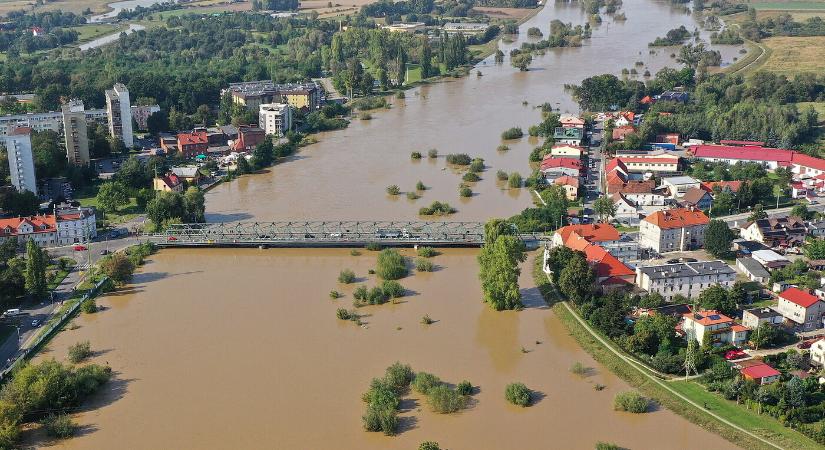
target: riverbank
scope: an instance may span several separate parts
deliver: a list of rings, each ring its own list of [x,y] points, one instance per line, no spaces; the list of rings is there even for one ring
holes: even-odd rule
[[[707,391],[703,386],[693,381],[663,381],[651,374],[650,370],[628,356],[611,341],[590,327],[566,301],[562,300],[544,273],[539,270],[534,272],[534,278],[549,303],[570,334],[586,352],[625,381],[666,408],[744,448],[759,449],[788,449],[813,450],[821,447],[810,439],[786,427],[771,417],[757,414]]]

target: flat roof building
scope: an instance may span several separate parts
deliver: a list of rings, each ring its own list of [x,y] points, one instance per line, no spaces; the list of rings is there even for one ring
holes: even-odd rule
[[[689,298],[698,296],[704,289],[717,284],[728,287],[732,285],[736,276],[735,271],[722,260],[670,264],[651,266],[641,266],[636,268],[636,284],[641,288],[651,293],[655,292],[660,294],[667,300],[671,300],[674,296],[679,295]]]

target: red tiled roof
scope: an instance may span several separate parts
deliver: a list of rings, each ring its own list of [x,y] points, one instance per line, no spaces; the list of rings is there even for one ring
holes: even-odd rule
[[[698,323],[704,326],[733,322],[731,318],[715,310],[699,310],[701,311],[683,314],[683,317]]]
[[[792,164],[801,166],[808,167],[819,170],[825,171],[825,160],[813,157],[802,153],[794,152],[792,158]]]
[[[574,233],[583,238],[589,242],[598,242],[620,240],[620,234],[616,228],[609,224],[599,223],[601,224],[592,224],[570,225],[562,227],[556,231],[561,237],[563,242],[567,242],[569,237]]]
[[[757,141],[751,141],[729,140],[720,140],[719,143],[723,145],[738,146],[742,146],[761,147],[765,145],[765,142]]]
[[[712,193],[715,186],[718,186],[724,191],[727,187],[731,192],[736,193],[740,188],[743,181],[714,181],[712,182],[702,182],[700,187],[708,192]]]
[[[650,163],[678,164],[678,157],[673,158],[663,157],[654,157],[650,158],[646,157],[620,157],[621,161],[626,165],[631,164],[652,164]]]
[[[605,168],[605,172],[610,172],[619,169],[627,174],[627,168],[625,164],[618,158],[611,159],[606,165]]]
[[[805,291],[794,287],[792,287],[780,293],[779,297],[805,308],[809,307],[820,301],[817,297]]]
[[[577,177],[573,177],[565,175],[555,179],[553,184],[560,185],[568,185],[573,186],[577,188],[579,187],[579,180]]]
[[[30,127],[17,127],[15,128],[9,132],[9,135],[29,135],[32,133],[33,129]]]
[[[568,158],[564,157],[560,158],[554,158],[552,157],[543,159],[541,166],[541,170],[545,170],[553,168],[565,168],[581,170],[583,167],[582,163],[580,160],[573,158]]]
[[[584,125],[585,123],[584,119],[572,116],[567,116],[559,119],[560,123],[564,125],[564,124],[573,125]]]
[[[759,379],[767,377],[778,376],[780,375],[780,372],[772,367],[766,364],[762,363],[762,364],[755,365],[744,368],[740,370],[740,373],[753,379]]]
[[[26,222],[34,228],[34,233],[46,233],[56,231],[56,219],[54,215],[43,215],[41,216],[34,216],[5,219],[0,219],[0,236],[5,237],[17,235],[19,227]],[[43,225],[45,225],[47,229],[42,229]]]
[[[625,136],[634,132],[635,132],[635,128],[631,125],[625,125],[627,126],[622,126],[614,128],[612,132],[612,140],[624,140]]]
[[[698,158],[714,158],[733,159],[763,161],[772,161],[789,163],[793,157],[793,152],[789,150],[749,146],[745,147],[737,146],[709,145],[697,145],[692,148],[693,155]]]
[[[623,186],[616,191],[625,194],[639,194],[652,193],[655,187],[655,180],[630,180]]]
[[[739,324],[733,324],[735,325],[731,326],[731,330],[735,332],[743,332],[751,330],[747,327],[743,325]]]
[[[171,172],[159,178],[171,189],[172,189],[180,185],[181,181],[179,177]]]
[[[681,228],[709,223],[709,219],[705,214],[700,211],[693,211],[682,208],[673,209],[655,212],[644,218],[643,220],[656,226],[662,229],[668,229]]]
[[[178,144],[180,145],[207,144],[208,142],[207,132],[202,131],[196,131],[198,132],[186,133],[181,133],[177,135]]]
[[[584,250],[587,259],[591,264],[596,275],[600,278],[604,278],[634,275],[635,272],[600,246],[590,244]]]

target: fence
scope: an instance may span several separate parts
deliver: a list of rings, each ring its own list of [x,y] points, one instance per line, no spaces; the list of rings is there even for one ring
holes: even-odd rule
[[[8,368],[0,372],[0,382],[5,381],[6,377],[10,374],[27,359],[34,355],[44,342],[45,342],[71,318],[77,311],[85,300],[95,297],[100,288],[108,279],[105,275],[94,287],[87,292],[79,299],[60,317],[45,328],[36,338],[33,343],[26,348],[21,350],[20,353]]]

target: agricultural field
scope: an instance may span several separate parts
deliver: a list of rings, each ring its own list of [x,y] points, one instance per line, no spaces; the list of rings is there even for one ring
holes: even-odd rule
[[[762,44],[768,51],[768,55],[758,68],[764,70],[789,76],[793,76],[800,73],[808,72],[821,73],[825,68],[825,36],[817,36],[815,37],[775,37],[763,40]]]
[[[94,13],[102,13],[108,10],[107,4],[116,0],[61,0],[47,1],[38,5],[37,2],[29,0],[0,0],[0,15],[4,15],[10,11],[20,10],[35,11],[41,12],[44,11],[61,10],[80,14],[88,8]]]
[[[786,2],[764,2],[752,3],[749,5],[758,11],[808,11],[812,10],[817,11],[825,11],[825,2],[821,1],[790,1]]]

